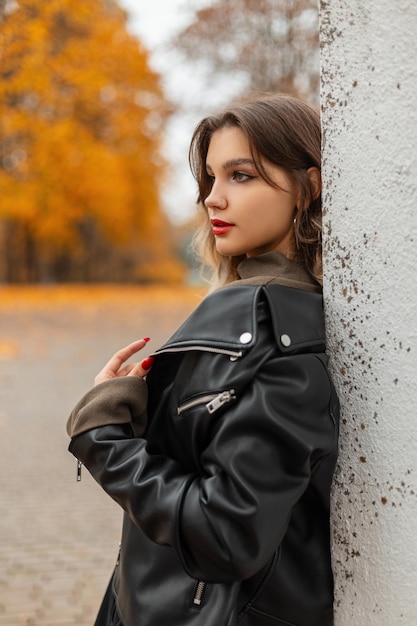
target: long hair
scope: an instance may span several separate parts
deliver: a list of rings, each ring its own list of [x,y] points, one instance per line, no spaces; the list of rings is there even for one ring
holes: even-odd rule
[[[321,194],[316,197],[307,170],[312,167],[321,168],[321,132],[319,115],[314,109],[299,99],[286,95],[279,94],[249,98],[232,105],[221,113],[204,118],[197,126],[192,137],[189,154],[190,167],[198,186],[198,202],[207,215],[204,201],[211,192],[212,182],[206,171],[206,158],[213,133],[227,126],[238,127],[246,137],[259,174],[270,185],[276,187],[262,165],[262,159],[284,169],[289,177],[295,182],[299,192],[299,201],[295,212],[294,231],[298,258],[305,263],[307,270],[318,283],[322,284],[321,209]],[[219,287],[238,278],[237,268],[244,256],[222,256],[217,251],[209,219],[205,219],[195,238],[195,246],[205,266],[211,270],[211,283],[213,287]]]

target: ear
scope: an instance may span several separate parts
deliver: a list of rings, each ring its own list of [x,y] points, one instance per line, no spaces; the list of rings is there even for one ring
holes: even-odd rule
[[[311,186],[313,200],[316,200],[320,194],[322,189],[322,181],[320,169],[317,167],[310,167],[307,171]]]

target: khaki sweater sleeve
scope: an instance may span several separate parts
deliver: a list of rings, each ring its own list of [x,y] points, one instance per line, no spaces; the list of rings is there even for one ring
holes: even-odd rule
[[[107,425],[131,423],[135,436],[141,436],[145,430],[147,424],[146,407],[148,394],[146,383],[142,378],[133,376],[110,379],[92,388],[79,401],[71,413],[67,423],[67,433],[72,438],[88,430]]]

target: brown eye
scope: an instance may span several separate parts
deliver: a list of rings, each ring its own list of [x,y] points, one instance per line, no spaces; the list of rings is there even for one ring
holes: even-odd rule
[[[240,171],[234,171],[232,175],[232,180],[234,180],[238,182],[245,182],[255,177]]]

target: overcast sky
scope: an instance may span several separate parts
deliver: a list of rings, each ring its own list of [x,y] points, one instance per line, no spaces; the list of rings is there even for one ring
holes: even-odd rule
[[[164,208],[174,222],[181,222],[192,216],[195,212],[196,184],[190,173],[188,163],[188,146],[194,127],[203,116],[222,106],[238,93],[238,82],[231,79],[215,81],[204,79],[203,72],[182,63],[172,50],[168,52],[164,47],[171,38],[191,23],[197,9],[211,4],[212,0],[119,0],[119,4],[128,11],[129,19],[128,26],[132,33],[138,36],[151,53],[151,66],[163,77],[163,86],[167,95],[182,111],[173,117],[167,127],[164,154],[171,166],[172,177],[163,194],[162,199]]]
[[[167,38],[188,24],[194,12],[191,7],[196,5],[195,0],[119,0],[119,4],[128,11],[130,17],[129,24],[132,31],[139,35],[141,39],[148,47],[152,49],[164,42]]]
[[[170,38],[192,21],[195,7],[202,4],[202,0],[119,0],[119,4],[129,13],[129,29],[140,38],[150,52],[152,65],[156,71],[162,75],[164,87],[169,98],[176,102],[190,102],[196,87],[195,80],[190,80],[185,71],[177,72],[171,56],[164,52],[164,46]],[[164,192],[162,200],[166,211],[174,222],[181,222],[191,216],[195,209],[196,186],[188,168],[188,143],[197,120],[191,114],[174,117],[168,127],[164,151],[166,157],[172,166],[171,180]]]

